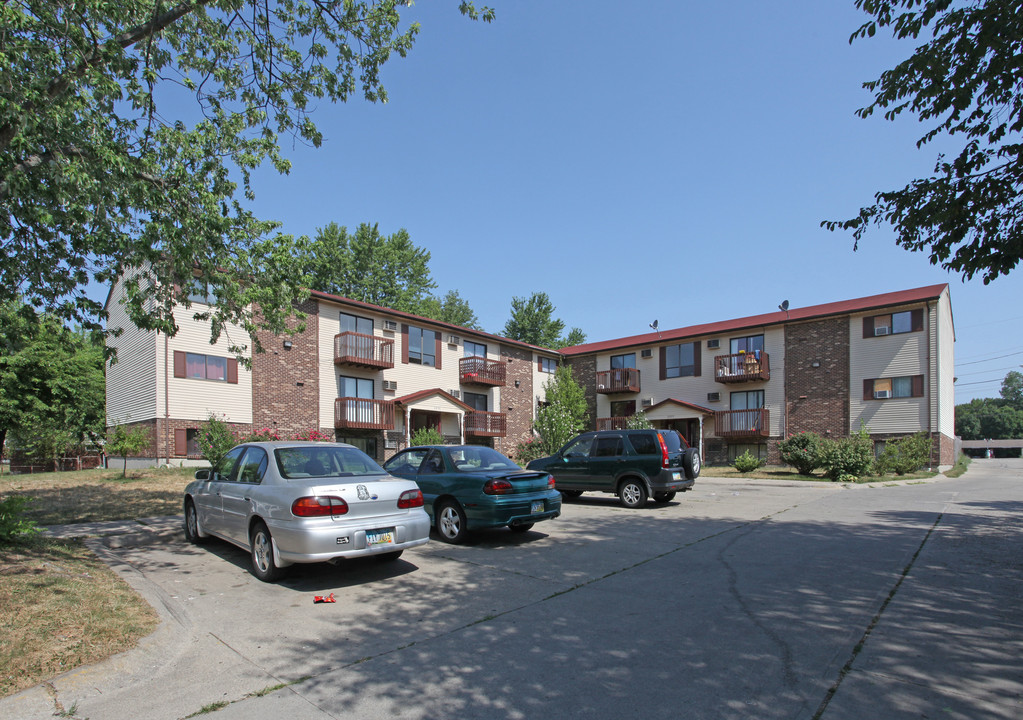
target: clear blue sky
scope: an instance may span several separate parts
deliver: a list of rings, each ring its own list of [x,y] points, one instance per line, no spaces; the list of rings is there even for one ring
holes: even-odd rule
[[[295,167],[286,179],[262,172],[257,181],[257,213],[283,222],[283,232],[311,235],[331,221],[353,228],[362,222],[377,223],[385,235],[405,227],[416,244],[429,250],[438,295],[454,288],[470,303],[487,332],[501,333],[514,297],[547,291],[567,327],[580,327],[591,342],[646,332],[655,318],[664,329],[770,312],[784,299],[799,307],[946,282],[950,284],[956,332],[957,404],[978,397],[997,397],[1003,375],[1023,364],[1023,268],[987,286],[931,266],[926,255],[899,249],[888,228],[870,230],[854,254],[851,235],[822,230],[820,220],[849,218],[879,190],[895,189],[932,169],[939,147],[914,148],[924,128],[913,117],[890,124],[879,117],[861,121],[853,112],[871,101],[862,84],[910,53],[911,45],[879,37],[849,45],[848,37],[865,18],[850,0],[729,1],[705,3],[671,1],[555,3],[538,0],[492,0],[498,18],[490,25],[463,19],[454,0],[421,0],[403,16],[421,22],[423,31],[408,58],[392,58],[382,75],[390,102],[373,105],[361,100],[318,108],[314,116],[326,139],[321,149],[289,148]]]

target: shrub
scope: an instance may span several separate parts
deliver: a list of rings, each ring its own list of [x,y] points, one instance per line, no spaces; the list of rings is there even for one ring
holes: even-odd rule
[[[412,446],[433,445],[440,445],[444,444],[443,436],[435,428],[430,427],[426,428],[421,428],[413,433],[410,441]]]
[[[334,438],[330,434],[322,432],[316,429],[311,430],[296,434],[293,439],[296,440],[322,442],[333,442]]]
[[[264,427],[247,435],[235,438],[237,443],[252,442],[261,442],[278,441],[282,439],[277,429]]]
[[[213,467],[217,467],[223,458],[238,442],[238,438],[227,425],[226,421],[211,413],[204,429],[198,434],[197,444],[203,456]]]
[[[29,498],[16,496],[12,496],[0,501],[0,544],[10,544],[16,541],[20,536],[38,533],[39,529],[34,522],[23,517],[24,508],[29,503]]]
[[[813,471],[821,467],[821,460],[820,453],[822,442],[822,438],[814,432],[805,432],[794,435],[778,444],[782,461],[796,468],[797,472],[802,475],[811,475]]]
[[[912,436],[908,436],[887,442],[884,449],[876,461],[875,467],[877,475],[883,475],[888,472],[893,472],[897,475],[902,475],[913,472],[927,464],[930,459],[931,441],[923,432]]]
[[[644,412],[637,412],[637,413],[629,417],[626,422],[626,429],[652,429],[653,425],[649,421]]]
[[[734,466],[737,471],[743,473],[751,472],[762,466],[762,461],[750,453],[747,449],[743,454],[735,458],[734,462]]]
[[[855,480],[871,471],[874,463],[872,442],[866,430],[863,429],[849,437],[837,440],[822,439],[819,453],[822,467],[830,480],[843,482]]]
[[[525,441],[518,443],[515,450],[515,459],[518,464],[524,466],[533,460],[547,456],[543,441],[538,437],[533,437]]]

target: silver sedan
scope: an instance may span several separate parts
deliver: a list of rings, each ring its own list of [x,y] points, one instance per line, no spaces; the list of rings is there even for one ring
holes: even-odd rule
[[[253,575],[266,582],[277,580],[288,565],[338,560],[342,558],[372,555],[384,560],[396,560],[406,548],[428,543],[430,526],[421,491],[414,482],[391,477],[373,459],[353,446],[337,443],[309,442],[263,442],[242,444],[232,449],[215,468],[196,471],[195,480],[186,487],[184,501],[186,538],[197,544],[214,535],[250,552]]]

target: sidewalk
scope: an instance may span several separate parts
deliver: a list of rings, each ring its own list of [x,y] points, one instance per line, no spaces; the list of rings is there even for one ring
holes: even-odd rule
[[[79,538],[83,539],[98,538],[107,546],[116,548],[135,547],[177,540],[184,537],[183,515],[145,518],[134,520],[127,520],[92,522],[62,525],[47,526],[42,529],[43,536],[66,539]]]

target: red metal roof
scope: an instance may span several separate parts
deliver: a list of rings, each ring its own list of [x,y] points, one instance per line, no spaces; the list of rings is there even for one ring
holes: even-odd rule
[[[588,343],[562,349],[561,353],[567,356],[576,356],[635,346],[657,344],[670,341],[725,333],[743,329],[773,325],[837,315],[842,315],[894,306],[916,303],[937,299],[948,287],[947,283],[854,299],[780,311],[730,320],[704,324],[592,343]]]

